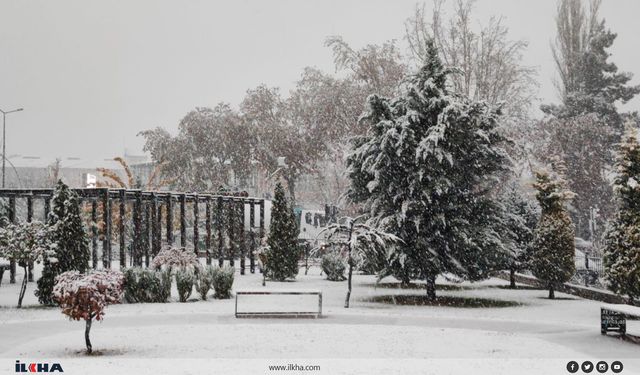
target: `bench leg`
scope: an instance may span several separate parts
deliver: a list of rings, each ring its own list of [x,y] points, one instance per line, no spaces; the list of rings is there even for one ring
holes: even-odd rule
[[[3,276],[5,269],[4,267],[0,267],[0,286],[2,283]]]

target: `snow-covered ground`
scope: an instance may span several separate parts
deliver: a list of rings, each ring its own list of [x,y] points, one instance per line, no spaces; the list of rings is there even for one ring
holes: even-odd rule
[[[270,373],[267,365],[296,364],[321,365],[320,373],[485,373],[565,373],[567,360],[583,361],[620,360],[625,364],[625,375],[640,369],[640,346],[611,336],[601,336],[599,328],[599,303],[559,293],[557,300],[546,300],[546,291],[526,289],[511,290],[504,287],[507,283],[496,278],[479,283],[449,284],[440,279],[439,295],[517,302],[516,306],[471,308],[458,307],[404,306],[372,302],[370,298],[389,295],[424,294],[424,289],[401,289],[387,285],[375,287],[375,277],[356,275],[350,309],[343,308],[347,282],[329,282],[319,275],[319,269],[311,269],[308,275],[301,274],[296,282],[277,283],[269,282],[263,288],[261,274],[236,275],[235,289],[276,290],[317,289],[323,292],[323,319],[238,319],[234,317],[235,300],[197,300],[195,292],[190,303],[126,304],[110,306],[104,321],[93,326],[91,335],[94,348],[100,354],[89,358],[84,355],[84,323],[70,321],[55,308],[41,308],[33,294],[35,283],[29,283],[23,309],[16,309],[19,282],[9,285],[7,273],[0,288],[0,372],[13,373],[14,360],[47,362],[58,361],[65,367],[65,373],[203,373]],[[630,321],[628,330],[640,333],[640,326]]]

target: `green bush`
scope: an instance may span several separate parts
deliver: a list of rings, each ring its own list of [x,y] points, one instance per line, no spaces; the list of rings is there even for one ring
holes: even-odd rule
[[[231,292],[234,279],[235,267],[225,266],[221,268],[217,267],[213,268],[212,273],[212,282],[213,288],[215,292],[214,297],[220,299],[226,299],[231,298]]]
[[[198,273],[196,281],[196,287],[197,291],[200,295],[202,300],[207,300],[207,293],[211,290],[213,283],[214,272],[215,268],[211,265],[207,265]]]
[[[180,302],[186,302],[190,296],[192,292],[194,284],[196,280],[196,275],[192,270],[188,269],[181,269],[175,272],[176,281],[178,292]]]
[[[321,263],[321,267],[322,271],[326,274],[328,280],[333,281],[342,281],[346,279],[344,275],[346,268],[346,264],[344,260],[337,254],[332,252],[327,254],[322,257]]]
[[[171,291],[171,277],[169,272],[163,271],[156,271],[148,269],[144,269],[139,267],[127,268],[124,273],[125,277],[125,300],[129,303],[165,302],[169,299]]]

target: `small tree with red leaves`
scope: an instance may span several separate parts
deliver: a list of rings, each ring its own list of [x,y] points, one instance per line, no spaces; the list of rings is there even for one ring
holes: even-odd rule
[[[85,340],[88,354],[92,354],[92,347],[89,336],[93,319],[102,320],[105,313],[104,311],[107,305],[120,303],[123,295],[124,285],[124,276],[121,271],[105,270],[95,270],[85,274],[74,271],[65,272],[57,276],[53,292],[55,301],[60,305],[63,313],[73,320],[79,320],[84,319],[86,323]]]

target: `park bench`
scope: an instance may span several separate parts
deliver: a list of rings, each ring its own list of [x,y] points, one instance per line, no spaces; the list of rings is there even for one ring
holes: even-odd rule
[[[280,318],[284,317],[299,318],[319,318],[322,314],[322,292],[318,290],[262,291],[245,291],[236,291],[235,304],[235,314],[236,318],[270,318],[275,317]],[[263,302],[252,307],[250,302]],[[305,308],[311,302],[315,308]],[[301,308],[299,302],[304,302],[305,307]],[[313,296],[317,296],[317,305],[315,302]],[[255,301],[260,298],[263,301]],[[282,298],[271,297],[273,296],[278,296]]]
[[[616,304],[605,304],[601,306],[601,334],[605,335],[608,331],[617,332],[623,335],[626,335],[626,323],[627,319],[632,320],[640,320],[640,307],[630,306],[632,305]]]

